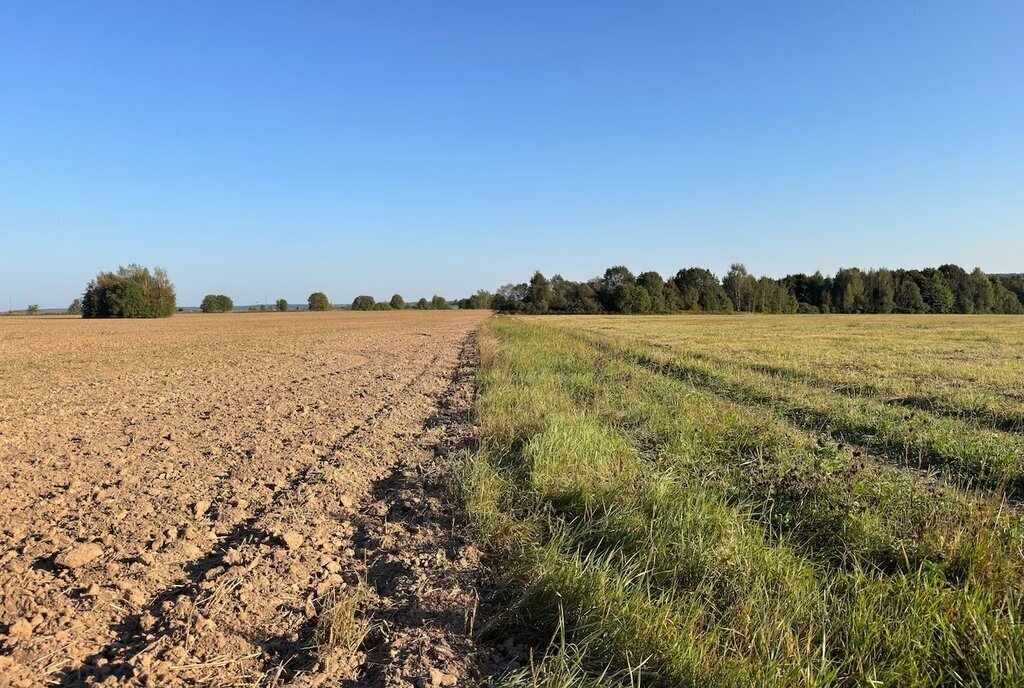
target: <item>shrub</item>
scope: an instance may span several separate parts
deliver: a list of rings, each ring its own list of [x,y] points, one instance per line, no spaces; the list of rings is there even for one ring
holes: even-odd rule
[[[218,295],[208,294],[203,300],[200,307],[203,313],[216,313],[231,312],[233,309],[233,303],[232,299],[225,295]]]
[[[282,298],[276,301],[276,307],[278,311],[284,312],[288,310],[288,301]]]
[[[389,302],[377,302],[373,304],[370,310],[375,310],[379,311],[384,310],[392,310],[392,307]]]
[[[150,269],[134,264],[124,267],[119,267],[116,273],[102,272],[88,284],[82,299],[82,316],[88,318],[145,318],[168,317],[174,313],[176,302],[175,292],[165,270],[156,266],[151,274]]]
[[[391,298],[390,303],[390,307],[393,309],[400,310],[405,309],[406,305],[404,300],[402,296],[398,294],[394,294]]]
[[[314,292],[308,298],[308,307],[310,311],[326,311],[331,310],[331,304],[326,295],[322,292]]]
[[[39,310],[38,304],[29,304],[26,310],[27,314],[32,315],[38,314]]]
[[[67,308],[67,313],[71,315],[82,315],[82,302],[80,298],[75,298]]]
[[[420,310],[427,310],[431,308],[431,304],[424,298],[420,298],[416,304],[416,308]]]
[[[431,305],[432,309],[441,310],[446,310],[451,308],[447,300],[443,297],[438,295],[434,295],[431,300]]]
[[[366,311],[373,309],[375,302],[372,296],[364,295],[360,295],[355,298],[352,303],[352,309]]]

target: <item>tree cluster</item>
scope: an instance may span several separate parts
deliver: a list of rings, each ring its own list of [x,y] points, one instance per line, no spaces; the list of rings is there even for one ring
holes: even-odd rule
[[[200,306],[200,310],[205,313],[218,313],[231,312],[234,307],[232,299],[224,294],[219,295],[209,294],[203,298]]]
[[[635,275],[623,266],[610,267],[603,275],[584,282],[569,281],[558,275],[549,279],[537,271],[527,283],[504,285],[493,295],[483,291],[458,303],[465,308],[489,307],[499,311],[535,314],[552,313],[665,313],[685,311],[718,313],[739,312],[768,313],[1024,313],[1024,275],[987,275],[977,267],[970,273],[953,264],[919,270],[905,270],[842,268],[834,276],[793,274],[780,279],[749,274],[743,264],[734,264],[721,280],[708,269],[696,267],[679,270],[674,277],[665,279],[655,271]]]
[[[150,318],[171,316],[175,312],[176,297],[173,285],[162,268],[156,267],[152,272],[147,268],[134,264],[120,268],[115,272],[101,272],[88,285],[82,298],[81,311],[84,318]]]

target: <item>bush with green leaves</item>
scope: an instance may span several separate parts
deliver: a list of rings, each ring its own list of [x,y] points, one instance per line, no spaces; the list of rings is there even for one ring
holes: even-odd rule
[[[80,298],[75,298],[67,308],[67,313],[71,315],[82,315],[82,302]]]
[[[375,302],[370,310],[381,311],[388,311],[393,310],[389,302],[382,302]]]
[[[176,294],[164,268],[156,267],[152,271],[135,263],[125,267],[119,267],[116,272],[101,272],[88,284],[82,299],[82,315],[86,318],[146,318],[169,317],[175,312]]]
[[[402,296],[398,294],[394,294],[390,300],[390,308],[397,310],[401,310],[406,308],[405,302]]]
[[[200,307],[201,311],[205,313],[216,313],[231,312],[234,306],[231,298],[223,294],[219,295],[209,294],[204,297]]]
[[[416,304],[416,308],[420,310],[427,310],[431,309],[431,305],[429,301],[425,298],[420,298]]]
[[[276,301],[276,307],[278,311],[283,312],[288,310],[288,301],[282,298]]]
[[[332,307],[328,297],[322,292],[314,292],[308,298],[308,309],[311,311],[329,311]]]
[[[32,315],[38,314],[39,310],[38,304],[29,304],[26,310],[27,314]]]
[[[443,297],[438,295],[434,295],[431,300],[431,305],[432,309],[439,310],[447,310],[451,308],[447,300]]]
[[[352,303],[352,310],[358,310],[365,311],[372,310],[374,307],[375,301],[373,297],[368,295],[360,295],[355,298]]]

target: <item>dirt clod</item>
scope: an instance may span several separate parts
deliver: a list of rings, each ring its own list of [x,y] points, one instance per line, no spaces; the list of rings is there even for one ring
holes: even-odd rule
[[[103,555],[103,550],[101,546],[95,543],[86,543],[74,547],[60,555],[55,559],[55,563],[66,568],[75,569],[85,567]]]

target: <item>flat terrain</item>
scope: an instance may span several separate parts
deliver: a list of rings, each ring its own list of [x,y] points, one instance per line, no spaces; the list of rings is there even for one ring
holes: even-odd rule
[[[751,316],[587,317],[496,318],[482,337],[479,408],[483,450],[475,456],[469,512],[521,590],[511,612],[542,643],[557,638],[550,654],[524,685],[877,686],[1024,686],[1024,319],[1016,317],[874,316]]]
[[[335,313],[184,315],[157,321],[88,321],[70,318],[7,318],[0,321],[0,685],[448,685],[489,670],[471,641],[480,568],[478,552],[463,540],[449,505],[449,454],[471,441],[469,422],[476,358],[475,332],[483,315],[453,312]]]

